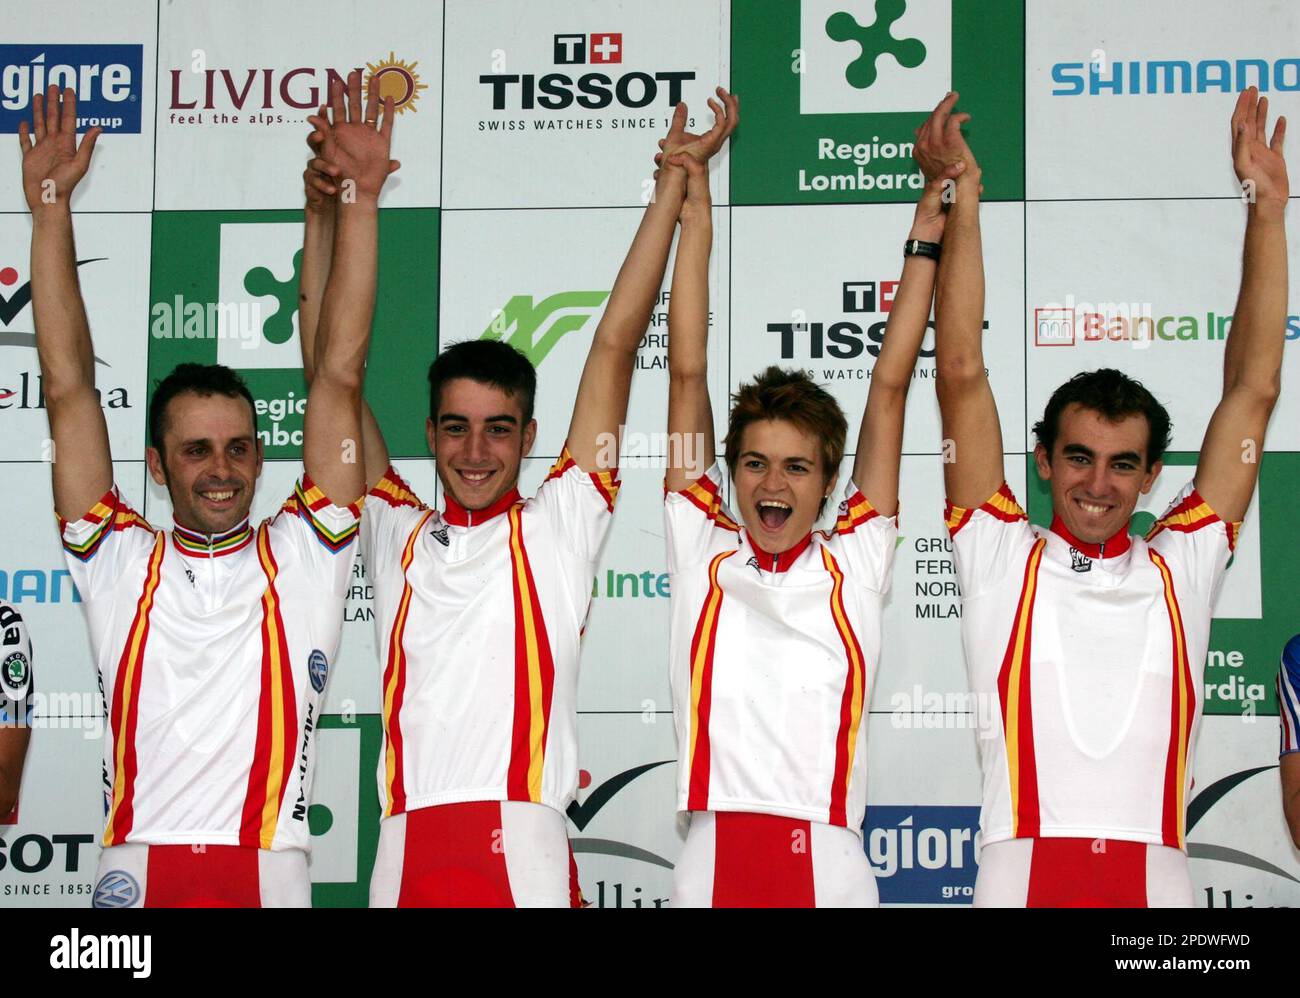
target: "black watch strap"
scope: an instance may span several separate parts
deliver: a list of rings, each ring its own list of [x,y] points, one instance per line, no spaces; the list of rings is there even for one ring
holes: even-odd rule
[[[941,254],[941,244],[934,242],[929,242],[916,239],[911,239],[904,242],[904,256],[924,256],[939,261]]]

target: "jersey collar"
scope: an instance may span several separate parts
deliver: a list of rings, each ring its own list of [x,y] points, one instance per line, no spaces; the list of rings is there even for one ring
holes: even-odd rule
[[[173,519],[172,539],[176,549],[187,556],[203,558],[217,557],[233,553],[247,546],[251,540],[253,531],[246,516],[238,525],[225,532],[209,535],[182,526]]]
[[[467,527],[477,526],[485,523],[508,510],[522,498],[517,488],[513,488],[490,506],[479,510],[468,510],[459,504],[449,492],[445,493],[446,508],[442,516],[447,523],[458,526]]]
[[[1085,542],[1073,535],[1058,514],[1054,514],[1051,526],[1052,532],[1085,557],[1094,560],[1107,560],[1119,557],[1128,552],[1133,542],[1126,525],[1101,544]]]
[[[812,534],[808,533],[797,544],[782,553],[774,555],[762,550],[749,536],[750,546],[754,553],[755,559],[760,570],[767,572],[784,572],[788,570],[810,544]]]

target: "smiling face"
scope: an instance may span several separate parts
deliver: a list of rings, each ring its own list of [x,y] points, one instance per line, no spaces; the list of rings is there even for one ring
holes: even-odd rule
[[[1127,527],[1140,496],[1149,492],[1163,465],[1158,461],[1148,470],[1146,457],[1149,440],[1149,423],[1144,415],[1134,414],[1113,422],[1096,411],[1073,402],[1061,411],[1053,453],[1049,456],[1041,444],[1035,450],[1038,474],[1050,483],[1054,510],[1075,537],[1089,543],[1101,543]]]
[[[740,451],[733,474],[739,510],[751,538],[762,550],[770,554],[779,554],[793,547],[809,533],[817,519],[824,498],[833,491],[837,475],[833,474],[827,479],[820,455],[821,447],[817,438],[785,420],[758,420],[746,426],[741,437]]]
[[[238,525],[248,514],[262,466],[262,449],[254,429],[253,415],[246,399],[218,393],[206,396],[184,391],[166,403],[162,451],[152,447],[145,452],[152,479],[168,489],[176,522],[188,529],[207,534],[222,533]]]
[[[492,386],[467,378],[454,378],[442,384],[437,419],[427,421],[426,432],[430,448],[436,459],[436,468],[444,489],[466,510],[477,510],[489,507],[517,485],[522,458],[532,449],[536,433],[536,419],[523,423],[523,409],[514,397]]]

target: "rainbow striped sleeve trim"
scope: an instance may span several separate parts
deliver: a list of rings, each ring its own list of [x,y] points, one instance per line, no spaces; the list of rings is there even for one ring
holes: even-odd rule
[[[283,510],[298,514],[311,528],[318,541],[332,553],[338,553],[345,549],[357,535],[364,496],[346,507],[336,507],[315,484],[308,475],[304,474],[303,478],[295,487],[295,493],[284,505]],[[321,511],[344,509],[351,516],[347,524],[332,523],[321,515]],[[342,519],[336,515],[332,519]]]
[[[83,562],[89,561],[112,532],[137,527],[152,531],[148,523],[121,500],[114,487],[104,494],[80,521],[68,522],[56,514],[63,548],[72,556]],[[82,534],[82,523],[92,527],[83,538],[77,539],[72,535]]]

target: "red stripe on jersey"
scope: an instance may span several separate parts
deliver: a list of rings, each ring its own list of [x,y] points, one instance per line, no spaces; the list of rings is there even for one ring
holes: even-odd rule
[[[1046,540],[1039,538],[1033,546],[1027,559],[1024,577],[1007,647],[998,677],[998,685],[1010,787],[1013,837],[1035,837],[1039,834],[1040,818],[1033,736],[1031,668],[1032,623],[1039,567]]]
[[[507,776],[507,792],[509,800],[541,802],[542,779],[554,684],[554,666],[545,621],[524,542],[522,523],[522,505],[516,505],[509,512],[515,628],[515,670],[514,715],[509,766]]]
[[[722,501],[718,486],[705,474],[687,487],[677,492],[706,514],[711,521],[727,530],[739,532],[739,525],[722,512]]]
[[[969,522],[973,515],[975,509],[955,506],[949,500],[945,506],[944,520],[950,536],[955,536],[957,532]]]
[[[838,515],[834,531],[839,534],[847,534],[852,532],[859,526],[880,515],[861,492],[857,490],[842,506],[843,511]]]
[[[297,738],[297,716],[296,696],[280,598],[275,586],[279,568],[271,548],[268,524],[264,523],[257,530],[257,552],[267,585],[262,597],[262,654],[257,733],[241,821],[240,846],[267,849],[272,848],[285,793],[292,774]]]
[[[571,908],[583,908],[589,906],[582,894],[576,860],[570,843],[569,850],[569,891]]]
[[[605,501],[608,510],[611,514],[620,488],[620,484],[617,474],[617,470],[611,471],[591,472],[589,475],[595,487]]]
[[[1188,748],[1192,723],[1195,714],[1196,700],[1181,613],[1170,570],[1164,558],[1153,549],[1148,548],[1149,555],[1162,577],[1167,610],[1171,631],[1172,653],[1170,736],[1167,752],[1163,792],[1162,823],[1162,840],[1164,845],[1185,850],[1185,796]]]
[[[552,466],[549,471],[545,481],[557,478],[564,474],[569,468],[575,466],[575,462],[568,448],[566,443],[563,448],[560,456]]]
[[[385,782],[387,803],[385,817],[403,813],[407,810],[404,784],[404,764],[401,716],[407,670],[407,658],[404,646],[404,636],[412,594],[412,587],[407,574],[414,557],[414,549],[421,532],[434,512],[429,509],[409,535],[402,554],[403,591],[389,636],[388,652],[383,680],[384,698],[383,712],[385,736]]]
[[[147,566],[145,580],[132,623],[117,667],[110,723],[113,734],[114,778],[110,809],[103,838],[103,845],[107,847],[124,842],[132,830],[134,787],[138,769],[137,755],[135,746],[145,649],[149,632],[149,619],[160,578],[160,571],[165,549],[165,534],[158,532]]]
[[[422,503],[392,466],[390,465],[381,478],[377,481],[368,494],[384,501],[393,507],[406,506],[418,508],[424,508]]]
[[[1129,841],[1083,838],[1037,838],[1033,840],[1026,907],[1147,907],[1146,867],[1147,844]]]
[[[261,908],[259,859],[257,849],[240,846],[206,845],[149,845],[147,859],[147,885],[143,908]]]
[[[715,644],[723,592],[717,580],[719,568],[723,560],[735,554],[734,550],[721,553],[713,558],[708,569],[710,588],[701,610],[692,640],[690,665],[691,681],[690,745],[688,759],[689,784],[687,810],[708,810],[708,800],[711,757],[709,739],[709,727]]]
[[[842,592],[844,577],[836,561],[827,549],[822,547],[823,562],[833,581],[830,603],[831,613],[846,654],[847,671],[840,709],[840,723],[836,739],[834,773],[830,790],[829,825],[847,826],[846,803],[853,770],[857,739],[864,703],[868,702],[866,689],[864,656],[861,647],[849,621],[844,605]]]
[[[404,852],[397,907],[514,907],[515,903],[509,881],[500,801],[477,801],[420,808],[406,814]]]
[[[1215,523],[1223,522],[1195,489],[1189,495],[1156,522],[1146,536],[1148,542],[1163,530],[1172,530],[1177,532],[1190,533]],[[1229,524],[1225,523],[1230,549],[1235,546],[1236,539],[1241,523],[1239,521]]]
[[[715,817],[715,835],[713,907],[815,907],[815,899],[810,822],[781,816],[738,812],[716,812]]]

